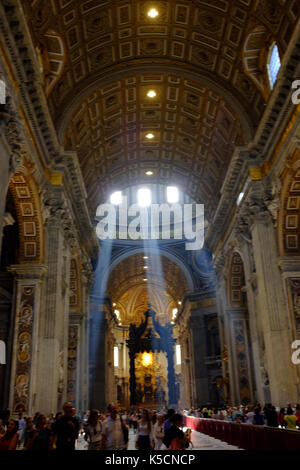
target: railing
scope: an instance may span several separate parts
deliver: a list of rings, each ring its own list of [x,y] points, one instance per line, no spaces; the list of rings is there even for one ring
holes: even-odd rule
[[[199,432],[210,436],[245,450],[300,450],[300,431],[291,431],[289,430],[264,426],[258,426],[208,419],[197,418],[186,416],[184,418],[185,426]]]

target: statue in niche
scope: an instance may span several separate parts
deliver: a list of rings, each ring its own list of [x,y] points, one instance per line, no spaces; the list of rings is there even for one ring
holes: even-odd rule
[[[274,222],[275,227],[277,226],[277,222],[279,211],[281,204],[280,197],[282,184],[280,179],[276,178],[275,180],[271,182],[266,190],[265,201],[265,203],[271,215]]]

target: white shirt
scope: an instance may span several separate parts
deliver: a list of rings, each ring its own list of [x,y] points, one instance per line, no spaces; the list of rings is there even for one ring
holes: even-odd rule
[[[139,421],[138,432],[138,436],[149,436],[151,440],[152,439],[153,439],[152,431],[152,427],[150,424],[150,432],[149,434],[149,429],[147,421],[146,423]]]
[[[108,450],[122,450],[125,445],[124,441],[124,437],[120,419],[118,415],[114,421],[110,416],[103,422],[103,426],[102,433],[106,438],[106,443],[105,448]]]
[[[255,414],[254,412],[249,412],[246,414],[247,420],[247,424],[253,424],[253,418]]]
[[[88,425],[87,429],[89,433],[89,438],[91,443],[99,442],[101,439],[101,433],[102,435],[101,429],[102,431],[100,422],[97,422],[96,427],[94,427],[90,425]],[[96,434],[95,432],[96,430]]]
[[[155,450],[159,450],[162,444],[162,438],[156,438],[157,434],[160,435],[164,435],[164,423],[160,424],[157,421],[154,426],[153,430],[155,445]]]

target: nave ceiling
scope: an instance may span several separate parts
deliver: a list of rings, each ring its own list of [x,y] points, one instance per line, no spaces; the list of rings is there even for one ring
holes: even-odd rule
[[[97,205],[107,199],[111,191],[146,182],[176,184],[198,202],[205,203],[207,220],[212,220],[220,198],[220,192],[234,149],[250,143],[264,110],[268,92],[260,68],[268,47],[276,40],[283,55],[300,12],[298,1],[251,0],[127,1],[23,0],[23,6],[44,76],[45,89],[51,114],[61,142],[65,149],[77,151],[87,191],[90,214],[94,216]],[[147,12],[154,7],[160,12],[156,18],[149,18]],[[152,100],[147,97],[148,89],[154,89],[158,95]],[[154,171],[150,181],[145,175],[146,170]],[[150,142],[146,137],[149,131],[155,136]]]

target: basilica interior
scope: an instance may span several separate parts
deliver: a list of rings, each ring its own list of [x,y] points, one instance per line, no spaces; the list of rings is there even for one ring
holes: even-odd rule
[[[296,90],[300,88],[300,0],[4,0],[0,5],[0,409],[9,408],[14,413],[57,412],[67,400],[80,412],[93,408],[104,410],[110,402],[127,409],[132,406],[191,408],[210,404],[217,406],[273,402],[277,406],[300,402],[300,365],[293,359],[300,336],[300,103]],[[185,239],[132,239],[129,235],[103,240],[98,237],[99,205],[106,204],[117,206],[120,196],[135,204],[138,194],[146,194],[152,204],[177,203],[204,206],[202,249],[187,251]]]

